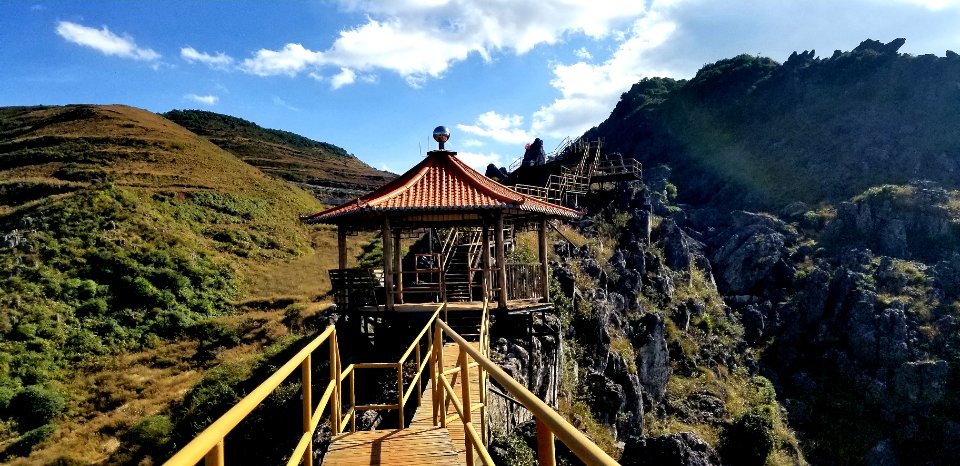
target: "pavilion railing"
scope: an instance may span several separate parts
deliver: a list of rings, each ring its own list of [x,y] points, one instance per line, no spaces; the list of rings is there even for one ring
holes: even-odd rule
[[[541,265],[536,263],[507,263],[506,268],[507,278],[506,283],[508,300],[541,299],[545,297],[543,293],[543,284],[544,277],[542,271]]]

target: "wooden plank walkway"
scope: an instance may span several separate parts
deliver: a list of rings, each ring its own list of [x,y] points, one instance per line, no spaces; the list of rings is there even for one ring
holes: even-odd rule
[[[454,447],[447,429],[432,426],[426,427],[412,427],[401,430],[376,430],[342,434],[334,438],[322,463],[332,465],[397,465],[445,465],[462,464]]]
[[[460,458],[460,464],[466,464],[465,429],[452,403],[447,399],[445,410],[448,420],[447,426],[454,446]],[[424,393],[422,403],[414,415],[410,427],[420,427],[433,426],[432,408],[433,398],[432,393],[428,386]],[[444,344],[443,350],[444,370],[452,368],[457,366],[460,353],[459,346],[453,343]],[[470,389],[471,403],[480,403],[479,371],[473,367],[470,371]],[[462,404],[462,391],[461,378],[459,373],[446,376]],[[473,413],[474,426],[480,432],[480,414],[478,410]],[[475,455],[475,464],[480,464],[479,457]],[[479,350],[479,343],[472,343],[473,347]]]
[[[446,414],[451,419],[446,428],[433,426],[432,409],[432,393],[429,387],[429,380],[425,371],[426,386],[421,405],[417,410],[408,428],[400,430],[375,430],[341,434],[333,438],[323,463],[331,465],[379,465],[383,466],[402,465],[466,465],[465,430],[451,402],[447,401]],[[457,366],[460,351],[457,344],[444,344],[443,357],[445,370]],[[480,403],[479,371],[472,367],[470,377],[471,403]],[[462,398],[461,378],[459,372],[447,376],[458,397]],[[473,413],[475,427],[480,430],[479,411]],[[473,343],[475,348],[479,348],[479,343]],[[475,456],[478,465],[480,458]]]

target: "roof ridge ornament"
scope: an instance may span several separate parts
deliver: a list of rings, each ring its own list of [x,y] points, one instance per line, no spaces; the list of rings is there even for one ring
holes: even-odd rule
[[[442,125],[435,128],[433,132],[433,136],[434,140],[438,142],[440,151],[444,151],[445,149],[444,145],[446,141],[448,141],[451,135],[449,129]]]

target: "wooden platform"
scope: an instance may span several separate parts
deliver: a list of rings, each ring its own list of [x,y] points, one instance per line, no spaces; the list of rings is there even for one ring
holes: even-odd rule
[[[452,403],[448,399],[444,410],[448,419],[453,418],[448,422],[447,427],[454,446],[460,458],[460,464],[466,464],[465,430]],[[416,412],[409,427],[420,427],[433,426],[432,411],[433,396],[429,387],[424,393],[421,406]],[[444,344],[443,352],[444,370],[457,366],[460,352],[458,344]],[[470,385],[471,403],[477,403],[481,402],[480,395],[479,372],[474,367],[470,372]],[[462,389],[460,373],[446,376],[462,404]],[[475,427],[480,431],[480,411],[474,411],[473,418]],[[478,456],[475,455],[475,464],[481,464]],[[473,347],[479,350],[479,343],[472,343]]]
[[[333,438],[322,464],[331,465],[466,465],[465,430],[452,404],[448,401],[445,411],[448,418],[452,418],[446,428],[433,426],[432,407],[433,396],[428,383],[421,402],[408,428],[400,430],[376,430],[341,434]],[[445,344],[443,350],[444,369],[456,367],[460,351],[456,344]],[[470,376],[471,403],[480,403],[479,372],[473,367]],[[462,391],[461,378],[459,373],[446,376],[460,399]],[[480,411],[474,411],[475,426],[480,430]],[[479,343],[474,343],[474,347],[479,348]]]
[[[553,303],[542,303],[536,300],[511,300],[507,302],[507,308],[508,312],[523,311],[536,311],[553,308]],[[403,313],[418,313],[431,314],[437,309],[438,303],[410,303],[406,304],[396,304],[392,312]],[[473,302],[451,302],[447,304],[447,312],[451,313],[460,312],[481,312],[484,304],[478,300]],[[366,306],[359,308],[360,312],[380,315],[391,312],[386,310],[384,305],[378,306]],[[495,303],[490,306],[496,307]]]
[[[338,435],[332,441],[322,464],[333,465],[446,465],[463,464],[454,448],[448,429],[430,426],[428,427],[411,427],[401,430],[383,430],[363,431]]]

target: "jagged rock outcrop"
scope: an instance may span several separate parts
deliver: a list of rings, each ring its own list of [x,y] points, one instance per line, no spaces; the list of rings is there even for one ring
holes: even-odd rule
[[[927,258],[939,256],[945,247],[955,246],[959,239],[952,225],[952,216],[946,205],[951,200],[946,190],[932,182],[914,182],[906,186],[883,186],[872,189],[854,201],[840,203],[837,207],[836,218],[827,225],[824,235],[826,242],[843,247],[866,247],[880,254],[903,258]]]
[[[639,381],[643,388],[645,396],[649,398],[648,405],[661,400],[671,373],[664,320],[659,314],[644,314],[638,319],[634,321],[631,330],[631,340],[636,353],[636,368]]]
[[[796,242],[796,233],[781,220],[760,214],[739,211],[732,213],[733,222],[726,232],[717,236],[726,239],[713,255],[712,260],[717,270],[718,285],[723,293],[736,295],[757,293],[763,289],[781,288],[793,277],[793,269],[788,260],[788,246]]]
[[[557,316],[549,314],[535,317],[533,329],[535,338],[525,334],[526,325],[515,318],[508,316],[495,323],[492,331],[493,335],[503,335],[491,343],[492,358],[512,377],[551,406],[556,406],[560,380],[560,328]],[[497,431],[509,431],[532,418],[530,412],[509,400],[509,395],[504,389],[495,387],[488,397],[490,424]]]
[[[625,466],[718,466],[722,463],[717,453],[705,442],[689,431],[655,437],[649,437],[627,445],[620,460],[621,464]]]

